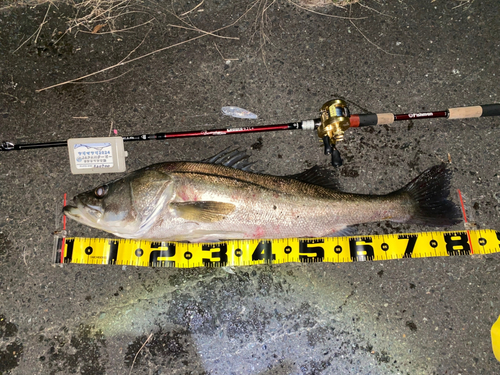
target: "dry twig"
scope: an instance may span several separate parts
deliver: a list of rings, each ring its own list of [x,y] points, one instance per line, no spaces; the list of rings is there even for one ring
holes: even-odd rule
[[[381,15],[393,18],[396,18],[394,17],[379,11],[371,7],[364,4],[360,1],[357,3],[362,7],[369,9],[369,10]]]
[[[181,17],[185,16],[190,13],[192,12],[201,6],[204,2],[204,0],[202,0],[200,3],[190,10],[180,15]]]
[[[47,21],[46,20],[48,14],[51,6],[51,5],[50,1],[49,4],[43,20],[36,31],[28,38],[15,50],[12,52],[14,53],[16,52],[30,40],[36,34],[34,41],[35,45],[37,42],[37,40],[42,29],[44,25]]]
[[[240,59],[237,58],[225,58],[219,49],[216,43],[214,41],[214,45],[216,49],[224,61],[236,61]]]
[[[36,90],[37,93],[57,87],[76,82],[116,68],[139,60],[153,55],[166,50],[176,47],[218,32],[233,26],[246,16],[249,11],[256,5],[254,3],[248,10],[243,13],[237,20],[230,24],[226,26],[217,29],[211,32],[207,32],[187,40],[170,45],[126,61],[121,61],[118,63],[108,67],[100,70],[80,77],[56,84],[40,89]],[[130,56],[130,52],[128,56]]]
[[[39,27],[38,32],[35,38],[34,43],[36,44],[40,33],[42,29],[44,24],[46,23],[46,19],[50,9],[51,5],[51,3],[49,3],[49,5],[47,9],[46,13],[42,22],[40,26]]]
[[[109,133],[108,137],[111,137],[113,129],[114,122],[113,119],[111,119]]]
[[[291,0],[286,0],[290,3],[295,6],[299,8],[315,14],[316,14],[333,18],[343,19],[350,20],[356,20],[365,19],[368,17],[363,17],[355,18],[348,16],[349,17],[333,15],[321,12],[315,11],[307,7],[299,5],[299,4]]]
[[[100,35],[108,34],[112,34],[129,31],[130,30],[144,26],[154,21],[156,19],[154,18],[151,19],[141,24],[122,29],[107,31],[103,32],[98,32],[100,29],[95,32],[94,31],[90,31],[81,30],[79,31],[83,33],[94,34],[98,33]]]
[[[26,266],[28,267],[28,264],[26,260],[26,248],[24,245],[23,250],[23,260]]]
[[[92,23],[98,23],[111,24],[110,28],[112,29],[114,25],[114,20],[118,17],[130,13],[126,11],[131,0],[88,0],[74,5],[77,11],[90,9],[90,13],[80,17],[76,17],[73,21],[70,22],[69,30],[81,26],[85,26],[91,32],[93,28]]]
[[[227,39],[239,40],[239,38],[237,37],[232,37],[217,35],[211,32],[205,31],[195,27],[188,27],[180,25],[168,24],[169,27],[175,27],[188,30],[195,31],[206,34],[212,36],[220,38]]]
[[[151,338],[153,335],[153,333],[151,333],[141,347],[136,354],[130,368],[129,375],[132,373],[132,370],[138,355]]]
[[[385,50],[379,46],[375,43],[370,40],[358,27],[351,19],[350,22],[356,29],[367,41],[378,49],[389,55],[394,56],[402,56],[402,54],[398,54],[389,52]]]
[[[99,81],[85,82],[74,82],[74,84],[95,84],[106,83],[112,81],[121,77],[127,74],[133,70],[134,69],[130,69],[125,72],[115,77],[113,77],[109,79]]]

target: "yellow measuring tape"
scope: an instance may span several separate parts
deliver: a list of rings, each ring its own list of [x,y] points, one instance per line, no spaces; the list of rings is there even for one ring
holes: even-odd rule
[[[137,240],[93,238],[56,238],[54,257],[54,263],[97,264],[109,264],[133,266],[190,268],[198,267],[243,266],[263,264],[278,264],[292,262],[309,262],[340,263],[362,261],[375,261],[396,259],[483,254],[500,253],[500,232],[492,230],[472,230],[468,231],[433,232],[381,235],[296,239],[254,240],[237,240],[205,244],[191,243],[160,242]]]

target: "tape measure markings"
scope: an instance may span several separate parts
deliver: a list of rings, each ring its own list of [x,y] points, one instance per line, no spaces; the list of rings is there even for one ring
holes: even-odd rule
[[[473,230],[469,231],[431,232],[362,236],[315,238],[300,239],[296,238],[271,240],[241,240],[212,243],[183,243],[120,239],[90,238],[58,238],[55,242],[53,263],[100,264],[110,264],[151,267],[172,267],[183,268],[233,266],[245,266],[270,263],[277,264],[293,262],[301,262],[346,263],[360,261],[376,261],[412,258],[466,255],[472,254],[475,245],[475,254],[488,254],[500,252],[500,233],[493,230]]]

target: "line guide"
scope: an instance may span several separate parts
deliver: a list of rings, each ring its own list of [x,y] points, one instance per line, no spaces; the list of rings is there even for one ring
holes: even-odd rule
[[[454,231],[445,232],[441,231],[399,234],[339,237],[262,240],[236,240],[213,243],[193,243],[159,242],[140,240],[93,238],[68,238],[56,237],[55,242],[53,260],[55,264],[69,263],[80,264],[122,265],[149,267],[164,267],[187,268],[203,267],[244,266],[263,264],[277,264],[293,262],[345,263],[361,261],[376,261],[411,258],[455,256],[477,254],[488,254],[500,252],[500,232],[486,228],[485,230]]]

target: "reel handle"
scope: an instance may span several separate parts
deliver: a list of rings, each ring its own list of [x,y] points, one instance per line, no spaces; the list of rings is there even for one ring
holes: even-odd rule
[[[332,166],[337,167],[338,167],[342,166],[343,162],[340,153],[333,143],[331,143],[328,135],[323,136],[324,151],[325,155],[331,155],[331,162]]]
[[[332,160],[331,162],[333,167],[339,167],[343,165],[343,160],[341,157],[340,153],[336,147],[333,148],[332,156]]]

